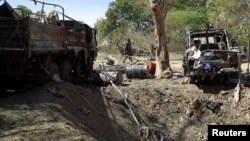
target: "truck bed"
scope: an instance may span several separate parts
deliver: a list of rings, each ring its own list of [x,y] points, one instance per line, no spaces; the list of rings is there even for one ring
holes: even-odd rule
[[[25,19],[14,19],[0,18],[0,50],[1,52],[6,51],[10,52],[23,51],[27,48],[27,44],[26,35],[25,33],[27,28],[27,20]]]

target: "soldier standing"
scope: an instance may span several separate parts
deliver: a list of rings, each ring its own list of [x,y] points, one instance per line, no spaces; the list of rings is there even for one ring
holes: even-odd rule
[[[133,51],[131,41],[130,39],[127,39],[127,41],[124,45],[124,53],[125,57],[123,61],[123,64],[127,59],[128,57],[129,59],[132,63],[132,57],[130,56],[133,56]]]

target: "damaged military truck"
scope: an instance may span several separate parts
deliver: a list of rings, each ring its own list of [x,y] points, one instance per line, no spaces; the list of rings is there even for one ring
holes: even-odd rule
[[[41,84],[50,80],[56,75],[65,81],[72,81],[76,78],[85,78],[90,74],[93,69],[93,64],[97,55],[96,30],[93,28],[82,22],[77,21],[65,15],[63,6],[42,2],[34,0],[34,4],[42,7],[40,11],[21,16],[16,13],[16,9],[11,7],[7,1],[4,1],[0,7],[0,74],[1,86],[8,87],[21,85],[27,82],[33,84]],[[61,12],[54,10],[48,10],[44,9],[45,5],[56,7],[62,10]]]
[[[205,80],[217,80],[223,82],[230,82],[237,83],[239,75],[240,67],[240,56],[238,51],[231,50],[230,47],[227,30],[222,29],[212,29],[208,30],[193,31],[189,32],[187,37],[187,49],[183,56],[182,66],[184,71],[184,75],[190,77],[190,83],[199,83]],[[190,51],[193,46],[193,40],[198,40],[200,44],[198,48],[200,52],[198,59],[192,59],[194,52]]]

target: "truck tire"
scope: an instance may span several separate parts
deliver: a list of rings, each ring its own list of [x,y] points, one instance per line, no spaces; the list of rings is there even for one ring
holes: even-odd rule
[[[60,73],[59,70],[58,64],[54,63],[56,62],[50,61],[49,64],[49,68],[48,68],[50,79],[50,80],[57,81],[61,81],[61,79],[59,73]]]
[[[183,68],[183,73],[185,77],[187,74],[187,69],[184,65]]]
[[[71,82],[72,76],[72,64],[68,61],[64,61],[61,65],[63,66],[60,66],[61,70],[60,77],[61,75],[61,79],[67,82]]]

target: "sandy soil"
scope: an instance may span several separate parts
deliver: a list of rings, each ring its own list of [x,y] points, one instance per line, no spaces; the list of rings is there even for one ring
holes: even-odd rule
[[[240,100],[236,106],[234,103],[234,86],[211,84],[202,85],[186,84],[182,84],[182,79],[181,75],[175,75],[175,77],[157,79],[153,78],[141,79],[129,79],[123,74],[122,84],[115,87],[110,85],[106,86],[97,86],[88,81],[84,83],[77,85],[65,82],[51,82],[18,94],[10,94],[0,98],[0,140],[35,140],[39,141],[50,140],[65,140],[100,141],[135,141],[147,139],[154,140],[160,140],[160,137],[170,140],[187,141],[207,141],[207,125],[212,124],[250,124],[250,91],[249,87],[242,87],[240,94]],[[178,55],[171,58],[171,67],[176,72],[182,73],[180,57]],[[100,54],[95,64],[95,68],[98,69],[101,62],[105,62],[105,58],[108,54]],[[217,106],[213,107],[209,107],[206,102],[211,102]],[[117,64],[120,60],[119,56],[115,56]],[[244,64],[243,71],[246,71],[247,64]]]

